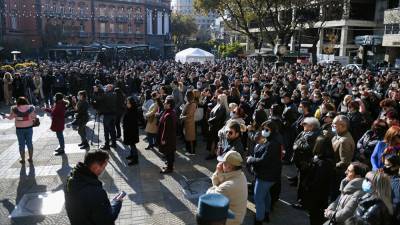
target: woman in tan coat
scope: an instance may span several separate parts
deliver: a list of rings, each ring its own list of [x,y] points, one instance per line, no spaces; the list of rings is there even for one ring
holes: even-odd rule
[[[147,121],[145,131],[147,135],[147,139],[149,144],[145,149],[148,150],[153,149],[156,144],[156,141],[158,129],[156,113],[158,112],[160,102],[161,102],[157,92],[153,92],[151,95],[152,98],[154,103],[151,105],[148,111],[145,115]]]
[[[180,117],[183,122],[184,128],[185,141],[186,145],[186,149],[187,153],[191,154],[195,154],[196,129],[195,128],[195,114],[197,107],[197,103],[196,103],[194,98],[194,94],[192,90],[190,90],[186,92],[185,100],[186,100],[182,113]]]
[[[10,106],[11,105],[13,104],[12,97],[12,85],[13,79],[11,73],[7,72],[4,75],[3,82],[4,86],[3,84],[4,96],[5,104]]]

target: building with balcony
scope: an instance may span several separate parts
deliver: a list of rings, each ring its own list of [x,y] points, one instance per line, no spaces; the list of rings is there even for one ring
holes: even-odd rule
[[[4,43],[17,48],[21,48],[21,43],[29,43],[22,50],[28,51],[29,48],[46,49],[55,47],[58,45],[84,46],[92,43],[113,44],[141,45],[145,44],[158,49],[163,56],[165,49],[171,45],[170,32],[170,0],[26,0],[22,1],[16,0],[5,0],[3,15],[5,22]]]
[[[383,38],[382,46],[386,47],[386,53],[385,60],[392,64],[397,64],[400,68],[400,0],[395,0],[390,2],[389,8],[384,12],[384,22],[385,28]]]

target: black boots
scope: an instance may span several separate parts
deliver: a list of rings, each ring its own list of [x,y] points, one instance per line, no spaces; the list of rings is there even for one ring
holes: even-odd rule
[[[84,142],[79,145],[80,147],[80,149],[88,149],[90,146],[88,142],[86,142],[88,141]]]

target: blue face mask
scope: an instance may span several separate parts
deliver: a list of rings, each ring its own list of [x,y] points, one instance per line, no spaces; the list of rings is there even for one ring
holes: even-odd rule
[[[332,129],[331,129],[333,133],[335,133],[336,135],[337,129],[336,131],[336,127],[332,127]]]
[[[367,193],[371,193],[372,192],[371,183],[372,182],[370,182],[365,179],[364,180],[362,184],[362,190]]]
[[[268,138],[270,135],[270,131],[264,130],[262,130],[262,134],[261,135],[266,138]]]
[[[298,108],[298,112],[301,114],[305,113],[304,112],[303,108]]]

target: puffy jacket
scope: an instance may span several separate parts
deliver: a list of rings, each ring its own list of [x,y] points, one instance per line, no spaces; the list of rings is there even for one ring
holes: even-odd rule
[[[356,208],[361,198],[364,194],[362,188],[363,178],[356,178],[348,182],[345,178],[341,181],[340,188],[341,193],[337,199],[328,206],[329,213],[326,214],[327,219],[331,219],[334,215],[338,225],[344,224],[345,221],[353,215]]]
[[[272,134],[268,138],[266,143],[262,144],[258,144],[254,149],[253,156],[248,159],[247,163],[251,166],[253,171],[255,174],[256,178],[263,180],[272,182],[280,180],[282,167],[281,160],[281,147],[282,143],[279,140],[277,134]]]
[[[65,205],[68,217],[70,219],[71,225],[113,225],[118,215],[121,205],[121,201],[113,201],[113,204],[110,203],[106,193],[102,187],[102,183],[98,179],[96,175],[90,171],[86,165],[82,163],[78,163],[71,173],[67,180],[65,191]]]
[[[389,212],[386,206],[383,201],[374,196],[370,194],[365,194],[361,199],[355,212],[353,216],[347,222],[346,220],[346,225],[391,225],[391,217]]]

